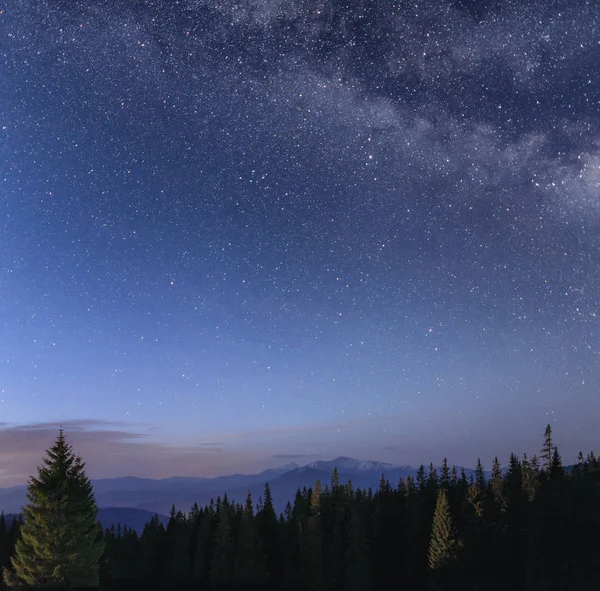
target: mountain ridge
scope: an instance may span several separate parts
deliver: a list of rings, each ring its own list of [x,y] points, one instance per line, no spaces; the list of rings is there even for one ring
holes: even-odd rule
[[[382,474],[394,487],[399,479],[416,475],[418,468],[382,462],[358,460],[350,457],[340,456],[332,460],[320,460],[302,466],[292,463],[263,471],[257,474],[232,474],[213,478],[201,477],[182,477],[174,476],[161,479],[142,478],[131,476],[92,480],[98,508],[126,509],[138,509],[152,513],[168,514],[173,505],[179,510],[187,513],[195,502],[202,506],[226,493],[230,499],[242,503],[249,490],[255,502],[263,494],[265,483],[269,483],[276,510],[282,511],[288,501],[292,502],[298,489],[313,487],[317,479],[324,484],[330,482],[334,467],[338,469],[340,482],[345,483],[351,480],[355,488],[378,488]],[[26,485],[20,487],[0,488],[0,511],[7,513],[18,513],[26,500]],[[474,474],[474,470],[464,468],[467,475]]]
[[[108,529],[112,526],[125,526],[136,531],[139,536],[142,532],[146,524],[152,517],[157,516],[160,522],[165,526],[168,524],[169,516],[135,508],[124,508],[106,507],[98,509],[97,519],[102,525],[102,529]],[[8,525],[15,519],[20,517],[20,513],[6,513],[5,518]]]

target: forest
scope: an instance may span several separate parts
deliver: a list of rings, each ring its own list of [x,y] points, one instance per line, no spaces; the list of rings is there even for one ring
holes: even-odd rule
[[[268,483],[261,498],[254,502],[249,494],[243,505],[224,496],[201,508],[195,504],[187,514],[173,508],[166,528],[154,517],[139,536],[128,527],[111,527],[98,532],[103,542],[99,579],[101,589],[155,588],[164,589],[256,589],[290,591],[368,591],[387,588],[406,591],[460,589],[472,591],[515,589],[527,591],[558,590],[589,591],[600,589],[600,460],[592,453],[580,454],[576,465],[564,466],[548,426],[540,456],[510,456],[506,468],[495,458],[489,475],[479,461],[474,476],[468,477],[444,461],[439,468],[421,466],[416,475],[392,484],[383,477],[377,490],[362,490],[341,482],[335,470],[330,482],[299,491],[280,516],[275,513]],[[0,518],[0,566],[9,567],[24,520],[8,522],[3,514]]]

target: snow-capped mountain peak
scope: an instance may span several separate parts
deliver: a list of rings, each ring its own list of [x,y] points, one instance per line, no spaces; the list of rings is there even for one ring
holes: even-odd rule
[[[363,461],[341,456],[330,461],[318,461],[310,463],[305,467],[314,469],[332,471],[335,467],[341,472],[381,472],[388,471],[397,467],[393,464],[371,461]]]

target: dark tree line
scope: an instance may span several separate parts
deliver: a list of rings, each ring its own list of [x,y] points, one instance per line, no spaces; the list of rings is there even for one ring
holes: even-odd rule
[[[340,481],[336,470],[329,484],[300,490],[281,516],[276,515],[268,485],[255,507],[249,494],[244,505],[232,502],[225,496],[200,509],[196,504],[187,515],[173,508],[166,528],[154,517],[139,536],[128,527],[112,527],[104,532],[105,551],[99,578],[104,588],[129,588],[134,581],[171,588],[210,589],[248,588],[299,591],[372,591],[385,588],[404,590],[440,589],[548,591],[552,590],[597,591],[600,587],[600,463],[593,453],[579,456],[578,464],[565,469],[548,427],[540,457],[511,456],[504,471],[496,458],[488,479],[479,461],[473,478],[449,466],[445,459],[440,469],[420,467],[416,475],[390,484],[383,475],[377,490],[362,490]],[[9,525],[0,517],[0,564],[7,565],[18,535],[19,523]]]

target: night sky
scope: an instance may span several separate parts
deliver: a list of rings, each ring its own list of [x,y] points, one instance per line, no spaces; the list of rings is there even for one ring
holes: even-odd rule
[[[0,9],[0,424],[0,487],[24,482],[62,423],[93,476],[216,475],[342,455],[407,464],[448,461],[473,467],[479,454],[488,468],[493,456],[539,452],[545,425],[551,423],[565,462],[597,446],[600,411],[600,14],[598,2],[311,0],[13,0]]]

